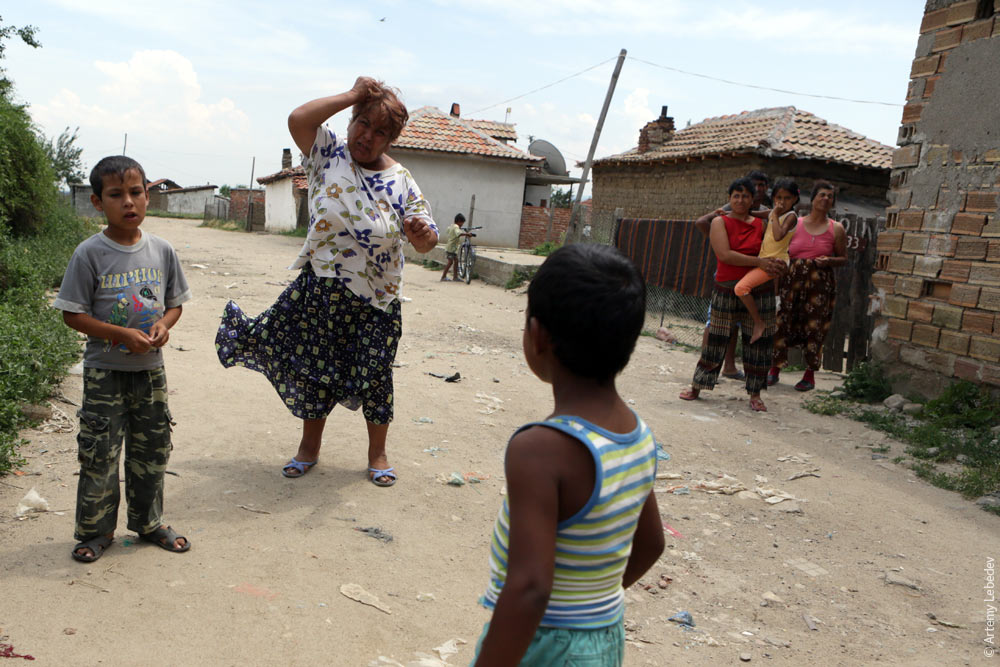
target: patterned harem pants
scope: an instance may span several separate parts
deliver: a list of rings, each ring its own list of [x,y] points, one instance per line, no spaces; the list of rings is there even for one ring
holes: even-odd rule
[[[836,285],[833,269],[829,267],[817,267],[812,259],[793,259],[788,271],[780,286],[781,307],[777,317],[777,330],[775,336],[773,366],[780,368],[786,366],[789,348],[802,346],[804,360],[808,368],[815,371],[820,369],[823,344],[831,323],[835,303]]]
[[[772,281],[752,290],[751,294],[765,325],[764,334],[753,344],[749,343],[753,326],[752,319],[746,308],[731,288],[716,286],[711,299],[711,317],[707,342],[696,367],[692,383],[693,388],[712,390],[716,384],[730,336],[734,328],[740,327],[742,338],[742,354],[747,392],[752,395],[766,389],[766,377],[773,350],[773,338],[775,330],[775,295]]]

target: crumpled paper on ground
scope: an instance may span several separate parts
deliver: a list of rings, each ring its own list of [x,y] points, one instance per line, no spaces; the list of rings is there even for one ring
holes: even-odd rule
[[[32,512],[44,512],[49,510],[49,502],[41,496],[33,486],[26,495],[20,500],[15,512],[15,517],[20,518]]]
[[[714,480],[701,480],[695,481],[690,484],[691,488],[713,494],[718,494],[733,495],[748,488],[738,479],[727,474],[723,474],[722,476]]]
[[[776,504],[784,501],[785,500],[792,500],[800,502],[808,502],[804,499],[801,499],[794,496],[793,495],[775,488],[767,488],[755,487],[754,491],[764,499],[768,504]]]

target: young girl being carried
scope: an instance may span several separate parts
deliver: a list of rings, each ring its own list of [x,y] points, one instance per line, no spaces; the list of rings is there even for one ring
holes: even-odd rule
[[[794,230],[797,220],[794,209],[799,200],[799,190],[797,185],[792,179],[781,179],[773,186],[772,197],[774,208],[770,210],[759,255],[762,258],[775,258],[783,260],[787,265],[789,261],[788,247],[794,234]],[[765,322],[761,317],[751,294],[752,289],[775,278],[760,268],[754,268],[743,277],[734,288],[734,293],[744,304],[753,321],[751,343],[755,342],[765,333]]]

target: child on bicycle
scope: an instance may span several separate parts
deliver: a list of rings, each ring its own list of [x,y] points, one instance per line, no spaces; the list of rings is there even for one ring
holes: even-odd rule
[[[523,348],[527,364],[539,379],[552,385],[555,406],[548,418],[522,426],[509,441],[504,462],[508,491],[496,521],[490,551],[490,581],[481,603],[494,612],[477,646],[475,665],[554,665],[579,664],[621,665],[624,653],[624,589],[632,585],[656,562],[664,547],[663,529],[652,488],[656,469],[655,441],[649,427],[621,400],[614,379],[628,362],[645,319],[645,285],[635,266],[616,249],[600,245],[576,244],[561,248],[545,260],[529,286]]]
[[[460,240],[464,236],[469,236],[461,231],[462,226],[466,220],[463,214],[459,213],[455,216],[453,226],[446,231],[446,253],[447,261],[440,281],[448,281],[450,280],[447,276],[449,270],[453,265],[453,276],[452,280],[458,281],[458,265],[457,256]]]

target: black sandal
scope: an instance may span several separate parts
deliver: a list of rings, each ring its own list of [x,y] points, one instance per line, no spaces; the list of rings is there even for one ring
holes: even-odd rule
[[[153,543],[166,550],[176,553],[186,552],[191,547],[191,542],[185,537],[176,533],[170,526],[164,527],[162,526],[149,533],[138,535],[141,540]],[[184,539],[184,545],[176,548],[175,543],[177,539]]]
[[[76,561],[89,563],[97,561],[114,540],[105,536],[100,536],[78,543],[73,549],[71,555]],[[92,555],[81,554],[77,552],[81,549],[91,549]]]

